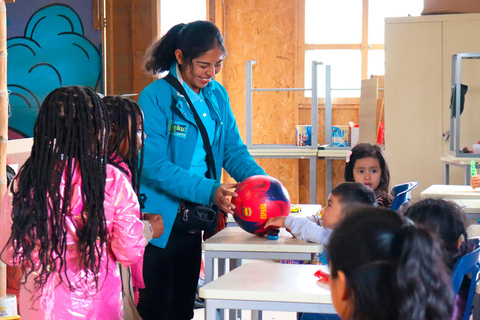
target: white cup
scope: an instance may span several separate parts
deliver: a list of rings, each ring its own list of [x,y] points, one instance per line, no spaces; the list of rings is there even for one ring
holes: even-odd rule
[[[476,154],[480,154],[480,144],[473,144],[473,153]]]

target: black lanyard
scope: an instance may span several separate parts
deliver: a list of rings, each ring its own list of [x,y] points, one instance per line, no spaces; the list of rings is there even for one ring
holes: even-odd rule
[[[206,177],[210,179],[209,175],[210,171],[213,175],[213,177],[216,181],[216,175],[215,164],[213,155],[207,132],[205,128],[194,107],[194,106],[184,88],[180,83],[174,76],[169,73],[168,75],[163,78],[165,80],[175,89],[184,96],[186,100],[189,105],[194,117],[195,121],[200,132],[203,140],[203,146],[206,153],[206,160],[208,169]]]

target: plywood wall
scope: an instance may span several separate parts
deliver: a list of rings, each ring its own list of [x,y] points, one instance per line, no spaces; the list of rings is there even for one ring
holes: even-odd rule
[[[143,67],[145,51],[156,37],[158,33],[159,24],[158,21],[158,4],[156,0],[117,0],[106,2],[106,18],[107,22],[106,35],[107,41],[106,46],[107,50],[107,94],[139,94],[147,85],[151,83],[154,79],[151,75],[147,74]]]
[[[257,88],[295,88],[294,78],[295,74],[295,34],[296,0],[276,1],[273,5],[271,1],[253,0],[225,0],[225,29],[224,36],[229,55],[225,62],[222,73],[223,83],[229,93],[232,107],[241,135],[245,139],[245,61],[250,60],[256,60],[257,64],[253,67],[253,86]],[[298,117],[298,113],[293,94],[284,92],[263,92],[253,94],[253,143],[258,144],[262,143],[291,144],[295,142],[295,127]],[[257,161],[265,170],[269,174],[279,179],[286,187],[294,203],[299,201],[298,174],[298,160],[286,159],[258,159]]]

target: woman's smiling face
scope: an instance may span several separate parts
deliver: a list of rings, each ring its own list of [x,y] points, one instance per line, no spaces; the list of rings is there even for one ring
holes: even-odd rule
[[[215,47],[215,48],[194,59],[188,64],[185,63],[181,50],[177,49],[175,53],[178,62],[181,66],[181,74],[183,79],[191,89],[198,93],[212,80],[215,75],[221,71],[224,57],[219,47]]]

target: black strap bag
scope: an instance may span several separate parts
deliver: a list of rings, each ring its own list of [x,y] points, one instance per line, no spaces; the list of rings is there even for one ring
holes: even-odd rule
[[[174,224],[175,229],[190,233],[197,233],[206,230],[213,231],[216,224],[217,216],[216,211],[210,206],[194,203],[186,200],[182,200],[179,206]],[[203,144],[206,154],[207,170],[206,177],[216,179],[215,164],[211,148],[206,130],[193,105],[185,90],[178,80],[173,75],[169,74],[162,79],[164,79],[181,94],[184,96],[192,111],[194,118],[203,140]]]

